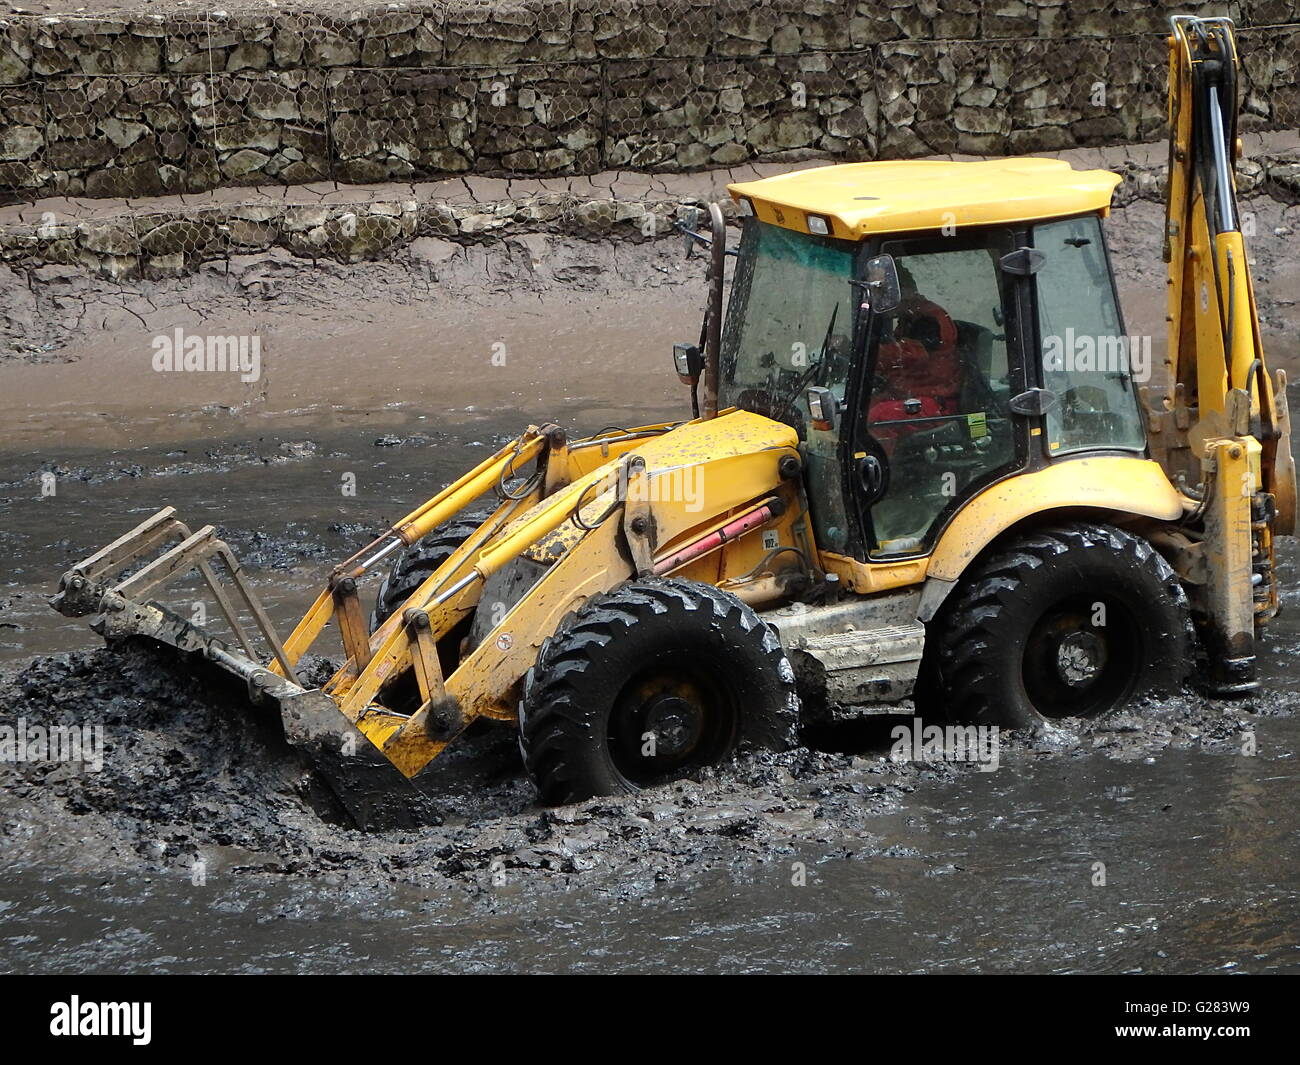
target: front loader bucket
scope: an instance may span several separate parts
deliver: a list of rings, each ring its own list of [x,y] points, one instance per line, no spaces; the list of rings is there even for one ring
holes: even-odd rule
[[[304,690],[294,685],[282,685],[291,690],[277,699],[286,741],[304,753],[359,829],[371,831],[412,828],[441,822],[430,800],[396,769],[390,760],[340,712],[333,700],[319,689]]]
[[[110,642],[139,635],[203,658],[246,683],[253,704],[278,709],[286,741],[302,752],[356,825],[362,829],[408,828],[435,820],[428,801],[338,708],[327,693],[303,686],[259,599],[245,579],[233,553],[209,525],[192,533],[169,506],[65,572],[51,606],[66,617],[95,616],[90,626]],[[150,598],[173,581],[197,569],[239,644],[240,650]],[[280,675],[262,665],[254,643],[235,606],[232,590],[277,662]],[[222,585],[212,562],[219,562],[230,587]]]

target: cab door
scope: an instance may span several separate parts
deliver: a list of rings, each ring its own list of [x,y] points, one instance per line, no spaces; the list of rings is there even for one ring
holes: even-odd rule
[[[870,315],[863,383],[846,475],[859,500],[867,559],[894,559],[925,554],[950,516],[979,489],[1025,466],[1028,451],[1026,419],[1012,414],[1011,400],[1026,388],[1023,358],[1024,280],[1007,269],[1008,256],[1021,244],[1011,229],[995,229],[960,235],[883,241],[878,250],[893,257],[903,297],[895,313]]]

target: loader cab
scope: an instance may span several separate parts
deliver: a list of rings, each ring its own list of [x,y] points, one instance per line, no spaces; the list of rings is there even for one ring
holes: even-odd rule
[[[1145,435],[1101,223],[1117,178],[1102,171],[1078,173],[1056,160],[999,160],[977,163],[873,163],[820,168],[731,188],[744,221],[720,351],[720,401],[789,423],[800,435],[814,533],[822,550],[866,562],[924,556],[961,506],[989,485],[1023,472],[1099,451],[1145,454]]]

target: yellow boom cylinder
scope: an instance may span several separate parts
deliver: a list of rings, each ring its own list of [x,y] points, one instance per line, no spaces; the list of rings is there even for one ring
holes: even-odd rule
[[[483,463],[395,525],[394,531],[407,545],[415,542],[460,512],[467,504],[493,487],[507,470],[512,470],[536,458],[545,445],[545,439],[539,436],[529,439],[525,436]]]

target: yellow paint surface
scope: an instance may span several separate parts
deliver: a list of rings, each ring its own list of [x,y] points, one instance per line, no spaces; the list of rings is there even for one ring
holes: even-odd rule
[[[855,240],[873,234],[1020,222],[1109,209],[1112,193],[1122,178],[1106,170],[1075,170],[1065,161],[1030,156],[974,161],[908,160],[829,165],[728,186],[733,198],[748,197],[759,220],[808,233],[808,213],[831,219],[833,236]]]

